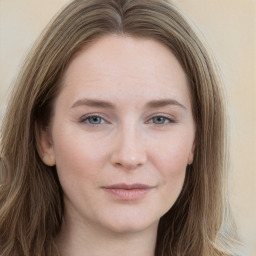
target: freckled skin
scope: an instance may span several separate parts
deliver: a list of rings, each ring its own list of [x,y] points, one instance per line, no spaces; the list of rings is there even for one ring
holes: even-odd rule
[[[119,234],[134,233],[147,230],[156,233],[159,220],[172,206],[180,193],[184,181],[186,166],[193,161],[194,139],[195,129],[192,114],[188,83],[185,74],[177,60],[168,48],[153,40],[116,36],[105,36],[84,49],[72,60],[65,72],[63,88],[56,100],[54,115],[49,134],[41,139],[45,154],[48,154],[56,165],[59,178],[64,192],[65,212],[64,220],[67,224],[72,223],[99,230]],[[130,184],[140,183],[152,186],[152,190],[139,200],[127,201],[120,200],[103,190],[101,187],[120,183]],[[83,105],[72,107],[76,101],[87,98],[110,102],[113,108]],[[166,98],[173,99],[182,104],[184,108],[174,104],[158,107],[146,107],[147,102]],[[164,116],[166,119],[160,119],[160,124],[155,123],[154,116]],[[98,119],[88,118],[88,115],[96,115]],[[47,139],[51,140],[47,145]]]

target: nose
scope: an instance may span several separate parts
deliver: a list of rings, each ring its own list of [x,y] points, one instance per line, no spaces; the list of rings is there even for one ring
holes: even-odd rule
[[[147,161],[147,157],[145,145],[144,140],[142,135],[139,131],[137,127],[128,126],[127,128],[123,128],[122,130],[118,132],[114,146],[113,152],[111,156],[111,163],[113,166],[127,170],[133,170],[144,165]]]

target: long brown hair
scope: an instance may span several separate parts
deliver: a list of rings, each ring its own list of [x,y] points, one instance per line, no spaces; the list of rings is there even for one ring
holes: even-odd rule
[[[48,123],[52,113],[52,105],[61,87],[61,79],[66,67],[73,55],[90,42],[107,34],[120,34],[135,37],[154,39],[169,47],[181,64],[189,80],[194,119],[196,124],[196,145],[194,163],[187,168],[185,181],[181,194],[173,206],[160,220],[155,255],[160,256],[199,256],[236,255],[233,249],[236,234],[229,209],[227,193],[228,146],[227,142],[225,104],[221,82],[215,67],[204,46],[186,21],[171,3],[164,0],[74,0],[50,23],[31,51],[17,80],[2,127],[1,138],[1,155],[8,164],[9,179],[0,188],[0,255],[5,256],[37,256],[57,255],[54,239],[58,233],[62,224],[63,208],[62,191],[55,168],[44,165],[39,156],[36,145],[40,128]]]

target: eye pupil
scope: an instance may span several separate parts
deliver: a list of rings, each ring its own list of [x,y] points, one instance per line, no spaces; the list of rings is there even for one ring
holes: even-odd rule
[[[101,122],[101,117],[96,116],[93,116],[89,117],[88,121],[92,124],[100,124]]]
[[[160,116],[155,117],[153,118],[153,122],[157,124],[163,124],[165,122],[165,118]]]

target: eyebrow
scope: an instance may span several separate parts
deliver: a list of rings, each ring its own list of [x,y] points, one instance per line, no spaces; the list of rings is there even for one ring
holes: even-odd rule
[[[113,104],[109,102],[101,100],[93,99],[82,99],[77,101],[72,105],[71,109],[72,108],[73,108],[81,106],[98,107],[102,108],[106,108],[113,109],[115,108]]]
[[[178,106],[184,109],[185,111],[186,109],[186,107],[176,100],[172,99],[162,99],[158,100],[154,100],[147,103],[146,106],[148,108],[155,108],[164,107],[169,105],[173,105]]]
[[[82,106],[96,107],[103,108],[113,109],[116,107],[112,103],[107,101],[95,99],[80,99],[73,104],[71,108]],[[161,99],[159,100],[153,100],[147,103],[146,104],[146,108],[155,108],[164,107],[169,105],[173,105],[178,106],[185,110],[186,110],[186,107],[176,100],[172,99]]]

